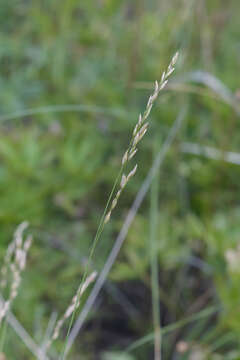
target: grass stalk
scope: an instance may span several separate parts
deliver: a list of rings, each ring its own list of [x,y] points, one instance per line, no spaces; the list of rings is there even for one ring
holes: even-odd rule
[[[218,305],[214,305],[205,309],[178,321],[172,324],[166,326],[161,329],[162,336],[170,333],[195,321],[197,321],[204,318],[209,317],[214,314],[215,314],[221,310],[221,307]],[[154,333],[151,333],[134,342],[123,351],[123,354],[131,352],[142,346],[146,344],[154,341]]]
[[[5,319],[4,318],[3,324],[1,329],[0,342],[0,354],[3,353],[3,349],[6,338],[7,328],[7,323]]]
[[[158,210],[159,186],[159,168],[156,173],[151,186],[150,199],[150,254],[151,276],[152,302],[152,311],[154,331],[154,360],[161,360],[161,336],[160,303],[159,285],[158,268],[158,239],[157,232]],[[158,149],[158,136],[155,136],[154,147],[154,154],[153,159],[157,155]]]
[[[178,57],[178,51],[171,60],[167,68],[163,73],[160,81],[155,81],[153,93],[149,97],[143,114],[140,113],[138,120],[135,126],[128,146],[122,158],[121,167],[109,197],[98,227],[90,252],[87,264],[79,289],[78,294],[81,294],[81,289],[85,281],[95,249],[104,229],[104,226],[107,224],[111,217],[112,212],[115,208],[118,202],[119,197],[130,179],[135,175],[137,168],[137,163],[126,176],[124,172],[130,162],[137,152],[137,146],[144,136],[148,129],[149,123],[147,120],[151,112],[152,107],[158,97],[160,92],[165,88],[168,82],[168,79],[175,69],[175,65]],[[67,353],[71,347],[67,346],[71,329],[76,313],[77,307],[75,307],[71,317],[63,350],[60,356],[60,359],[65,360]],[[113,199],[112,198],[116,187],[120,179],[121,178],[118,190]],[[77,298],[77,303],[79,302],[79,298]]]
[[[66,352],[68,353],[70,350],[76,337],[80,330],[100,291],[103,286],[121,248],[123,243],[127,237],[128,231],[141,205],[149,190],[154,177],[156,173],[158,168],[160,168],[165,158],[167,153],[173,142],[180,128],[185,117],[185,107],[181,112],[180,112],[171,128],[165,141],[164,142],[162,147],[158,153],[151,168],[138,193],[123,223],[121,230],[116,239],[113,247],[97,280],[83,308],[70,333],[67,345]]]
[[[117,176],[112,189],[108,198],[104,211],[102,215],[94,238],[93,243],[91,247],[90,252],[85,270],[79,287],[79,294],[81,291],[82,285],[83,285],[86,279],[90,266],[93,256],[94,252],[99,240],[104,228],[104,220],[115,190],[123,171],[123,166],[121,166],[121,168]],[[64,347],[62,352],[60,356],[60,360],[62,359],[64,360],[66,356],[67,344],[67,343],[74,319],[76,315],[77,308],[75,307],[73,314],[72,314],[68,328],[67,335],[64,343]]]

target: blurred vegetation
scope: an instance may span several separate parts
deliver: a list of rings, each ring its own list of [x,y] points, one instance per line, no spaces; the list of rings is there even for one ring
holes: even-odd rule
[[[240,265],[233,267],[227,260],[226,254],[229,249],[236,250],[239,244],[240,224],[239,185],[240,166],[182,153],[180,144],[187,141],[215,147],[222,150],[239,152],[240,136],[239,112],[221,99],[221,94],[202,84],[184,80],[194,69],[211,73],[231,90],[234,103],[239,99],[240,45],[240,30],[239,23],[240,3],[236,0],[222,1],[214,0],[204,1],[185,0],[161,1],[153,0],[39,1],[1,0],[0,65],[0,226],[0,255],[1,259],[16,227],[23,219],[30,222],[34,240],[20,293],[13,309],[17,317],[39,344],[42,340],[51,312],[63,313],[79,284],[99,220],[120,165],[121,158],[138,115],[143,109],[154,80],[158,79],[175,51],[180,48],[180,59],[170,87],[163,93],[151,115],[151,128],[141,145],[137,157],[139,168],[137,175],[129,185],[94,254],[93,265],[98,271],[102,268],[126,213],[150,167],[154,155],[153,140],[157,136],[160,147],[181,109],[186,106],[187,112],[184,124],[161,169],[158,202],[159,206],[157,230],[162,326],[166,326],[211,306],[219,306],[216,313],[168,333],[163,339],[163,359],[195,359],[197,351],[201,353],[201,359],[240,359]],[[121,352],[135,341],[152,332],[149,239],[149,198],[138,213],[109,279],[98,300],[97,305],[77,341],[70,358],[112,360],[153,359],[152,339],[127,354]],[[8,359],[33,359],[9,326],[4,350]],[[188,343],[188,349],[183,353],[177,349],[180,341]],[[63,343],[60,339],[55,347],[60,351]]]

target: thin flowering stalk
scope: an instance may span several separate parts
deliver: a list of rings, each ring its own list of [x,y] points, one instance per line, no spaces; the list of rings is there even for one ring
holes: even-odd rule
[[[72,346],[90,311],[99,293],[102,288],[113,265],[125,240],[128,233],[130,227],[136,215],[136,214],[148,192],[151,184],[156,173],[161,166],[171,145],[175,138],[185,117],[185,109],[182,109],[170,130],[166,139],[163,144],[162,148],[158,153],[151,168],[138,193],[127,215],[120,232],[117,237],[113,247],[95,284],[82,310],[71,331],[67,344],[65,353],[68,354]]]
[[[86,290],[89,286],[95,279],[97,275],[97,272],[92,272],[86,279],[82,285],[81,287],[80,285],[77,292],[72,299],[71,303],[67,309],[66,310],[63,316],[58,320],[54,329],[52,337],[50,339],[47,344],[46,349],[48,349],[52,343],[54,341],[59,337],[60,331],[63,325],[66,321],[73,313],[79,306],[80,304],[81,297]]]
[[[91,247],[90,252],[86,266],[86,268],[84,272],[80,286],[80,288],[82,287],[86,279],[86,277],[88,273],[91,261],[96,247],[104,228],[105,223],[104,222],[107,210],[111,201],[113,194],[121,176],[122,172],[122,167],[121,167],[118,174],[116,178],[112,189],[107,201],[107,203],[104,210],[102,215],[94,238],[93,243]],[[60,359],[65,359],[65,355],[67,342],[73,322],[75,317],[76,311],[77,309],[75,308],[72,314],[70,322],[68,329],[66,338],[63,350],[60,355]]]
[[[14,239],[10,244],[7,250],[5,258],[3,267],[1,271],[1,277],[2,275],[1,284],[2,288],[6,287],[7,283],[7,278],[8,270],[11,275],[12,279],[10,286],[9,295],[7,300],[1,303],[0,312],[0,324],[3,319],[6,315],[14,299],[16,298],[21,281],[21,274],[25,267],[27,254],[32,243],[32,237],[29,235],[24,242],[23,237],[23,232],[29,224],[27,222],[23,222],[17,229],[14,235]]]
[[[143,115],[140,113],[137,124],[135,125],[129,145],[122,158],[122,163],[123,171],[127,164],[135,155],[137,151],[137,145],[142,139],[148,130],[149,122],[146,121],[151,111],[153,105],[159,94],[165,87],[167,85],[169,76],[173,73],[174,69],[178,56],[178,51],[173,57],[166,71],[163,72],[160,82],[155,81],[154,92],[149,98]],[[104,219],[104,225],[110,220],[112,212],[116,206],[119,198],[124,188],[127,184],[130,179],[135,175],[137,168],[137,163],[127,176],[123,172],[119,188]]]
[[[94,251],[102,233],[105,225],[110,220],[112,212],[116,206],[123,190],[127,184],[130,179],[135,175],[137,168],[137,163],[133,168],[127,175],[124,172],[124,168],[125,169],[128,163],[135,155],[137,151],[137,145],[143,137],[147,131],[149,125],[146,121],[151,111],[154,102],[157,98],[160,91],[162,91],[167,84],[168,78],[174,70],[175,65],[178,57],[178,51],[173,57],[166,71],[162,75],[160,82],[155,81],[155,85],[153,94],[149,97],[146,108],[143,114],[139,115],[138,121],[134,129],[129,145],[122,158],[122,164],[109,197],[98,227],[90,252],[86,269],[83,276],[82,283],[83,284],[85,280]],[[72,314],[72,315],[62,355],[62,359],[65,359],[66,355],[67,348],[66,348],[68,339],[73,322],[75,314],[76,308]],[[120,181],[119,189],[118,189],[114,198],[112,199],[115,189],[119,181]]]

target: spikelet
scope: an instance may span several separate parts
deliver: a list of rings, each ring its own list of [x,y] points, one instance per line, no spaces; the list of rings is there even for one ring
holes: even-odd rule
[[[71,303],[67,309],[66,310],[64,314],[57,322],[55,327],[53,331],[53,335],[52,336],[48,342],[46,348],[48,349],[52,343],[54,341],[59,337],[60,331],[65,321],[72,315],[75,310],[79,307],[82,294],[84,293],[89,286],[95,279],[97,275],[97,272],[92,272],[86,279],[82,285],[78,288],[77,292],[72,299]]]
[[[153,104],[157,98],[159,94],[159,92],[163,90],[166,86],[168,82],[168,78],[173,72],[175,68],[174,67],[177,61],[178,55],[178,51],[173,57],[170,62],[166,71],[163,72],[160,82],[155,81],[153,94],[149,98],[144,113],[139,115],[138,121],[134,128],[131,140],[128,148],[125,152],[122,159],[122,167],[124,167],[135,155],[137,151],[137,145],[147,132],[149,124],[146,120],[148,118],[152,108]],[[106,215],[104,221],[104,225],[110,220],[112,211],[116,206],[120,195],[123,189],[132,176],[134,176],[137,169],[136,165],[133,170],[127,175],[123,174],[118,192],[112,202],[109,210]]]
[[[0,271],[0,288],[4,289],[6,287],[7,283],[7,278],[8,270],[11,264],[11,260],[14,252],[16,248],[20,249],[22,244],[22,234],[24,230],[28,227],[28,222],[25,221],[19,225],[14,234],[13,240],[9,245],[6,252],[3,262],[3,265]]]
[[[26,221],[20,224],[15,232],[13,240],[8,247],[4,260],[4,263],[0,273],[1,277],[0,287],[5,288],[7,284],[7,276],[9,272],[12,278],[11,284],[10,285],[9,296],[7,300],[1,303],[0,312],[0,324],[10,307],[12,302],[16,298],[21,281],[21,274],[25,267],[27,254],[31,245],[32,241],[32,237],[29,235],[24,242],[23,235],[23,231],[27,228],[28,224]]]

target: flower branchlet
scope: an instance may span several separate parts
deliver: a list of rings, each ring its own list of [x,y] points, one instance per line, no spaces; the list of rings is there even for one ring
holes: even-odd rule
[[[3,319],[8,311],[14,299],[16,298],[21,281],[21,274],[24,269],[26,264],[26,260],[29,249],[32,243],[32,235],[27,236],[26,240],[24,242],[23,235],[23,231],[27,228],[28,224],[26,221],[20,224],[15,232],[13,240],[8,247],[4,260],[3,266],[0,273],[1,275],[0,287],[5,288],[7,284],[8,277],[8,273],[10,273],[12,280],[10,284],[9,292],[9,296],[7,300],[1,303],[0,312],[0,324]]]
[[[122,167],[124,168],[127,163],[134,157],[137,151],[137,145],[147,132],[149,124],[146,120],[149,116],[153,105],[159,94],[167,85],[169,76],[173,73],[178,56],[178,51],[173,57],[166,71],[163,72],[160,82],[156,81],[155,82],[153,94],[149,98],[144,113],[139,115],[138,121],[134,128],[131,140],[128,148],[125,152],[122,158]],[[113,210],[116,206],[119,198],[123,189],[132,176],[134,176],[137,169],[137,164],[133,169],[127,176],[123,173],[119,189],[115,197],[112,202],[109,210],[104,219],[104,223],[106,223],[110,220],[111,214]]]
[[[60,331],[64,323],[74,312],[79,306],[80,305],[81,297],[86,290],[89,286],[95,279],[97,275],[97,274],[96,270],[88,276],[82,285],[78,288],[77,292],[72,299],[71,303],[66,310],[64,314],[57,322],[53,332],[52,336],[49,340],[46,347],[48,349],[54,340],[55,340],[59,337]]]

